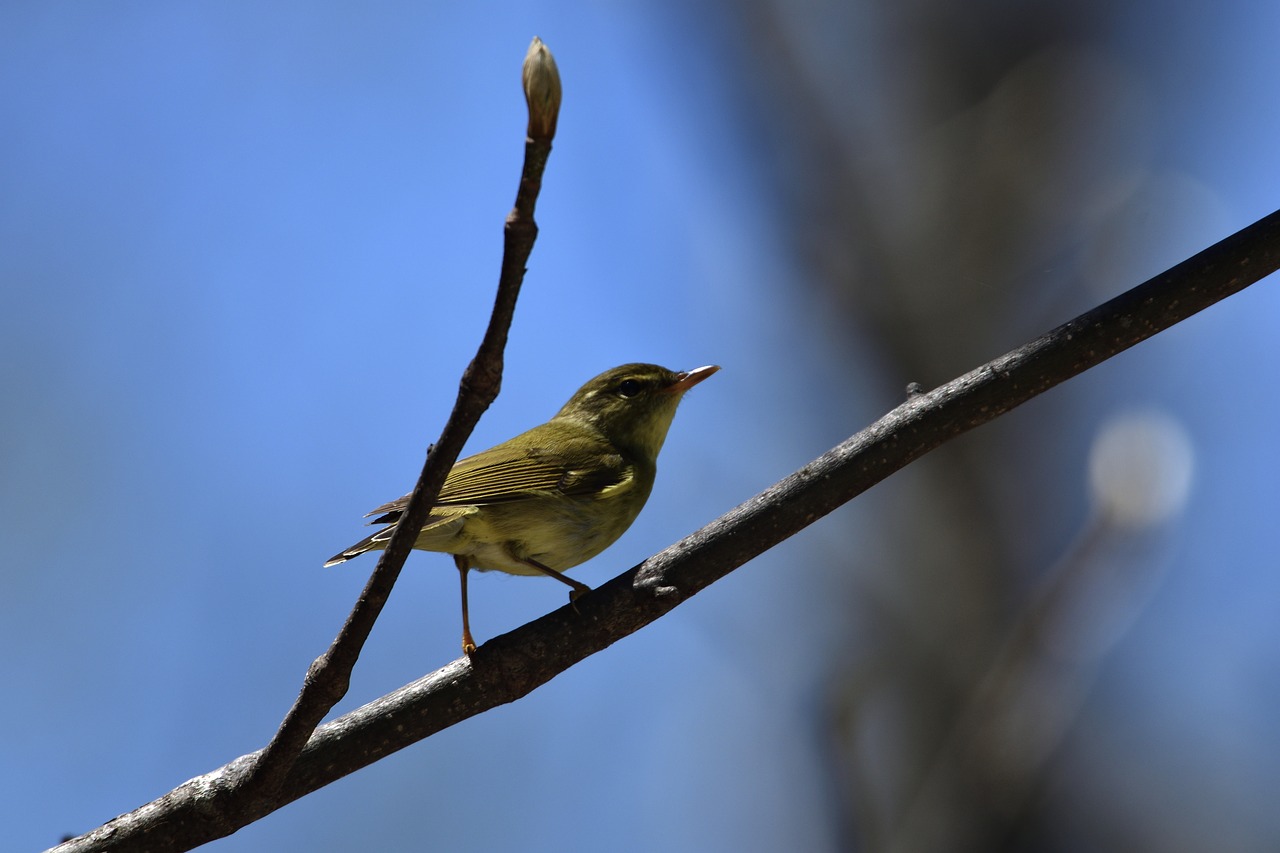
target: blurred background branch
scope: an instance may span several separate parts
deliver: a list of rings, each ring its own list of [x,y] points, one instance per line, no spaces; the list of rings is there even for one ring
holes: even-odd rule
[[[856,4],[755,1],[742,25],[738,69],[751,77],[754,96],[741,102],[744,123],[761,130],[756,142],[798,278],[831,325],[830,345],[851,361],[873,358],[875,381],[936,377],[949,364],[970,362],[995,340],[1059,312],[1088,293],[1107,293],[1142,248],[1134,242],[1179,225],[1178,212],[1203,203],[1194,186],[1153,166],[1155,134],[1150,96],[1114,49],[1120,12],[1101,2]],[[1136,430],[1095,476],[1090,520],[1075,521],[1062,484],[1072,473],[1064,447],[1027,466],[1009,460],[1044,457],[1044,440],[1080,418],[1083,394],[1067,393],[1047,400],[1021,428],[1006,422],[932,456],[879,515],[892,555],[854,557],[842,566],[859,574],[846,603],[859,626],[827,675],[831,701],[813,720],[841,795],[834,800],[846,849],[922,851],[1191,848],[1183,815],[1108,824],[1076,814],[1069,791],[1106,767],[1064,774],[1055,757],[1079,718],[1100,660],[1163,572],[1169,534],[1184,500],[1168,500],[1168,511],[1125,515],[1122,491],[1138,492],[1128,504],[1160,503],[1164,480],[1189,478],[1189,442],[1176,418],[1160,413],[1163,432]],[[1157,453],[1166,434],[1180,435],[1180,453]]]

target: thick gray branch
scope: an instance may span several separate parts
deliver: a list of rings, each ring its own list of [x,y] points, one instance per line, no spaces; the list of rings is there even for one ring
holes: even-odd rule
[[[927,393],[919,394],[793,474],[683,540],[576,600],[576,610],[569,605],[484,644],[477,652],[317,729],[280,787],[279,801],[288,802],[471,716],[522,697],[581,660],[648,624],[745,562],[776,545],[942,443],[988,421],[1255,282],[1280,267],[1280,212],[1269,216],[1168,271],[1031,342]],[[235,783],[255,759],[255,753],[186,783],[166,796],[56,849],[60,851],[168,851],[189,849],[244,824],[227,810],[236,802]]]

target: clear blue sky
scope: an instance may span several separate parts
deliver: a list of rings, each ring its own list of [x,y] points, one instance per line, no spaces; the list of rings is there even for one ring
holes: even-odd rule
[[[635,4],[17,3],[0,10],[0,396],[0,637],[2,821],[14,850],[48,847],[264,744],[351,605],[373,561],[322,571],[322,559],[361,536],[360,514],[409,488],[486,323],[523,146],[519,64],[533,34],[549,42],[565,78],[565,105],[537,216],[542,227],[509,343],[504,391],[472,439],[477,450],[548,417],[585,378],[626,360],[725,367],[681,406],[648,511],[616,547],[575,573],[595,585],[725,511],[879,415],[896,400],[814,401],[806,395],[843,369],[826,358],[811,310],[795,300],[747,160],[727,119],[717,31],[695,16]],[[823,595],[804,566],[823,552],[821,524],[637,636],[593,658],[526,699],[468,722],[298,802],[209,850],[419,850],[827,849],[832,843],[803,718],[818,665],[796,647],[796,625]],[[1274,521],[1280,503],[1274,282],[1211,310],[1097,377],[1099,408],[1131,401],[1164,405],[1182,417],[1197,447],[1197,481],[1166,588],[1120,653],[1112,677],[1140,681],[1141,732],[1201,730],[1194,742],[1240,791],[1275,790],[1280,661]],[[1132,34],[1142,60],[1168,77],[1150,96],[1159,164],[1203,200],[1185,233],[1156,235],[1140,279],[1277,207],[1274,18],[1197,19],[1205,7],[1163,12],[1165,33]],[[414,555],[367,649],[342,710],[367,702],[457,656],[456,575],[446,557]],[[471,587],[476,637],[497,635],[564,602],[560,585],[486,574]],[[832,404],[848,415],[844,425],[797,424],[788,411]],[[414,377],[407,395],[386,393],[400,373]]]

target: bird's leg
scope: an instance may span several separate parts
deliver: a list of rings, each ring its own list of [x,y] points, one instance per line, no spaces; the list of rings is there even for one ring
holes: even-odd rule
[[[581,595],[591,591],[591,587],[568,577],[561,572],[550,568],[534,560],[527,558],[516,558],[521,562],[546,575],[554,578],[572,587],[569,598],[572,603]]]
[[[468,574],[470,567],[468,559],[460,555],[454,555],[455,564],[460,574],[462,621],[462,650],[468,656],[475,652],[476,648],[469,626],[468,597]]]

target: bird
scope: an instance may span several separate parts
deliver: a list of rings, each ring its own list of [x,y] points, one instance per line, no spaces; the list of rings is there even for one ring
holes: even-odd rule
[[[473,569],[530,576],[545,575],[569,585],[571,602],[591,588],[563,573],[606,550],[631,526],[648,499],[655,480],[657,459],[683,394],[721,369],[715,364],[677,372],[654,364],[632,363],[610,369],[585,383],[549,421],[454,464],[414,544],[415,549],[452,554],[460,576],[463,653],[469,656],[477,650],[468,620],[468,572]],[[324,565],[332,567],[372,550],[384,550],[408,503],[408,494],[369,511],[370,523],[389,525],[330,558]]]

